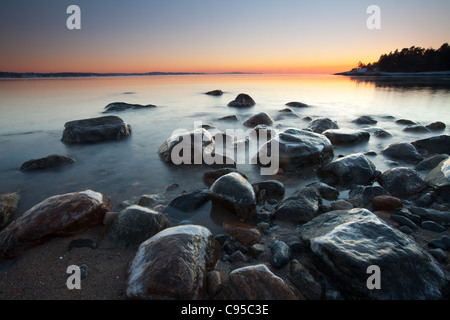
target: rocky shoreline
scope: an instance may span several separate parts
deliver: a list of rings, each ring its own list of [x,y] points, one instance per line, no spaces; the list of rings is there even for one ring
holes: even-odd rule
[[[172,185],[160,193],[141,196],[137,202],[113,203],[108,197],[93,190],[84,190],[50,197],[37,204],[15,220],[11,218],[21,198],[16,194],[0,195],[0,299],[101,299],[250,300],[440,300],[449,298],[450,260],[450,136],[445,134],[446,125],[440,122],[424,125],[403,119],[397,120],[405,131],[434,134],[429,138],[393,143],[383,148],[381,155],[358,152],[345,156],[335,155],[335,147],[357,146],[371,139],[383,139],[392,134],[381,129],[371,132],[365,126],[378,123],[374,117],[364,116],[354,120],[360,129],[349,129],[328,118],[315,119],[305,128],[290,128],[278,133],[271,127],[274,121],[268,114],[256,112],[243,126],[269,131],[270,140],[259,148],[257,166],[262,166],[261,158],[276,145],[279,149],[279,172],[270,178],[253,181],[239,171],[236,162],[219,153],[218,132],[207,126],[169,137],[156,152],[167,165],[174,165],[173,151],[184,139],[200,137],[200,146],[191,145],[192,156],[198,152],[223,160],[222,165],[205,164],[204,188],[180,193],[184,186]],[[102,141],[124,139],[132,134],[131,126],[115,115],[67,122],[61,142],[69,144],[97,143]],[[211,203],[211,212],[220,222],[224,233],[214,234],[206,228],[182,217],[203,207],[207,203]],[[60,166],[76,165],[76,159],[53,155],[46,158],[31,160],[21,166],[21,171],[50,170]],[[282,179],[304,170],[317,177],[314,182],[287,193]],[[82,290],[68,290],[65,284],[68,275],[65,271],[69,263],[83,266]],[[249,95],[241,94],[227,106],[231,108],[254,108],[257,104]],[[157,107],[153,105],[133,105],[120,102],[108,105],[106,110],[110,112]],[[394,166],[381,173],[371,160],[371,156],[385,156]],[[373,265],[379,268],[381,289],[370,288],[369,281]],[[291,102],[286,105],[292,108],[312,108],[302,102]],[[206,93],[212,96],[220,95],[222,90]],[[226,121],[238,121],[238,117],[227,117]],[[280,111],[284,114],[294,113],[287,108]]]

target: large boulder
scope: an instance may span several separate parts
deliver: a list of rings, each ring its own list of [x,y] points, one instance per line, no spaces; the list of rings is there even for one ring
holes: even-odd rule
[[[213,206],[217,206],[222,207],[230,211],[240,218],[247,220],[253,220],[256,216],[256,198],[254,190],[251,184],[242,176],[238,173],[230,173],[221,177],[214,182],[210,189],[210,195]]]
[[[422,153],[426,152],[430,155],[437,154],[437,153],[450,155],[450,135],[439,135],[441,136],[436,136],[415,141],[411,143],[418,151]]]
[[[21,171],[33,171],[57,168],[73,164],[75,161],[75,159],[71,157],[60,155],[49,155],[49,156],[42,158],[29,160],[22,164],[20,168]]]
[[[344,129],[329,129],[321,133],[324,135],[330,140],[333,145],[345,145],[361,143],[366,142],[370,139],[370,133],[365,131],[360,130]]]
[[[389,226],[368,210],[364,209],[354,209],[347,211],[332,211],[321,215],[300,227],[300,237],[318,261],[317,266],[334,281],[342,293],[349,297],[367,299],[394,300],[438,299],[442,298],[442,291],[446,283],[445,276],[432,257],[412,240]],[[380,271],[380,283],[381,289],[368,289],[369,275],[369,266],[377,266]]]
[[[156,108],[156,106],[151,104],[146,105],[136,104],[131,104],[123,102],[115,102],[108,104],[105,108],[105,109],[104,113],[120,111],[132,110],[136,109],[155,108]]]
[[[102,224],[105,213],[112,210],[113,206],[111,200],[105,196],[99,193],[89,190],[77,192],[54,196],[48,198],[33,207],[27,211],[19,218],[15,220],[4,229],[0,234],[0,255],[7,258],[16,256],[27,249],[43,243],[53,238],[69,236],[80,233],[95,226]]]
[[[20,198],[18,194],[14,193],[9,193],[11,194],[1,194],[0,197],[0,230],[8,224],[11,220],[17,208],[18,202]]]
[[[256,104],[254,100],[248,95],[243,93],[240,93],[233,101],[229,102],[228,106],[231,107],[243,108],[244,107],[251,107],[255,105]]]
[[[407,142],[400,142],[394,143],[386,147],[382,150],[382,154],[388,157],[393,159],[400,160],[410,163],[417,163],[423,160],[423,156],[418,153],[415,147],[411,144]]]
[[[169,221],[165,215],[159,212],[137,205],[132,205],[122,210],[108,228],[107,235],[108,240],[118,245],[125,247],[140,245],[144,241],[166,228],[170,227],[171,225]]]
[[[428,185],[426,181],[414,170],[409,168],[403,167],[396,167],[398,168],[393,168],[381,174],[378,178],[379,184],[393,196],[405,199],[411,197],[416,196],[426,189]]]
[[[278,147],[278,152],[279,166],[287,171],[291,171],[299,169],[303,169],[322,166],[328,163],[333,159],[334,155],[333,147],[330,141],[322,135],[305,130],[294,129],[292,128],[286,130],[262,146],[258,153],[258,158],[264,157],[264,155],[270,154],[273,158],[272,152],[275,148],[271,146],[273,145]]]
[[[234,269],[229,275],[228,280],[224,288],[218,295],[218,299],[229,300],[240,300],[244,301],[253,300],[297,300],[298,298],[295,294],[293,289],[286,284],[283,280],[275,275],[263,264]]]
[[[134,258],[129,265],[126,292],[127,299],[146,299],[159,300],[164,299],[171,300],[175,299],[182,300],[196,300],[206,298],[206,281],[208,272],[214,270],[216,263],[221,255],[220,246],[207,228],[194,225],[183,225],[165,229],[141,244],[138,249]]]
[[[354,185],[369,185],[375,178],[376,169],[374,164],[364,155],[361,152],[337,159],[321,168],[319,172],[320,179],[327,184],[334,186],[348,187]]]
[[[71,121],[66,123],[65,128],[63,132],[62,141],[69,144],[80,143],[93,143],[111,140],[117,140],[131,135],[132,130],[130,125],[126,123],[120,118],[116,116],[105,116],[103,117]]]
[[[318,118],[320,119],[316,119],[309,123],[307,127],[312,131],[320,134],[329,129],[339,129],[338,123],[328,118]]]
[[[274,215],[276,219],[285,220],[291,221],[297,223],[304,223],[314,218],[318,214],[320,206],[322,202],[321,196],[318,190],[314,186],[310,186],[298,190],[294,192],[291,196],[281,201],[277,206]]]

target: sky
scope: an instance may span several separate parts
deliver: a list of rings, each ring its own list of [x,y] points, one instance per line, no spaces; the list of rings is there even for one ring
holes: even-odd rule
[[[382,54],[412,46],[439,48],[443,43],[450,42],[450,0],[339,0],[318,0],[314,1],[286,0],[99,0],[2,0],[0,4],[0,71],[21,72],[115,72],[123,73],[146,72],[206,72],[317,73],[331,73],[345,71],[355,67],[360,60],[364,63],[375,62]],[[72,17],[66,11],[71,4],[80,7],[80,29],[70,30],[65,23]],[[371,16],[366,10],[371,4],[380,7],[380,29],[368,29],[366,22]]]

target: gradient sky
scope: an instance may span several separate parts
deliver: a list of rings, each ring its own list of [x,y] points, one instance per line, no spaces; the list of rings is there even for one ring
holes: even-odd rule
[[[312,1],[290,0],[135,0],[2,0],[0,4],[0,71],[25,72],[141,72],[161,71],[170,72],[230,72],[234,71],[274,73],[331,73],[351,69],[360,61],[367,63],[377,61],[381,54],[411,46],[439,48],[444,42],[450,42],[450,0],[370,0]],[[71,3],[81,7],[81,30],[68,30],[66,26],[67,15],[66,10]],[[381,8],[381,30],[370,30],[366,27],[367,7],[374,4]]]

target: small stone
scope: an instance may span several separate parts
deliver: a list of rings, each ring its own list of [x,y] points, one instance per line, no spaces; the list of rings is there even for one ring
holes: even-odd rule
[[[443,237],[439,239],[435,239],[431,240],[428,244],[429,246],[435,248],[439,248],[445,251],[448,251],[450,248],[450,237],[446,236],[443,236]]]
[[[417,225],[406,217],[402,216],[403,215],[392,214],[391,217],[391,219],[402,225],[408,226],[409,229],[415,230],[418,228]]]
[[[332,201],[330,205],[332,210],[348,210],[353,209],[353,205],[350,203],[344,200],[338,200],[336,201]]]
[[[381,196],[377,196],[372,199],[372,205],[375,211],[376,210],[383,210],[390,211],[395,210],[403,206],[403,205],[402,201],[398,198],[386,195],[379,195]]]
[[[398,229],[404,233],[409,235],[410,234],[414,231],[412,230],[408,227],[409,226],[403,225],[398,228]]]
[[[421,225],[422,228],[428,230],[436,232],[442,232],[446,230],[446,228],[441,225],[438,224],[432,221],[423,221]]]
[[[279,268],[281,268],[287,264],[290,260],[292,256],[292,252],[289,246],[284,242],[279,240],[275,240],[272,244],[271,246],[272,256],[271,263],[274,267]]]
[[[239,250],[237,250],[231,255],[229,259],[232,263],[237,262],[245,262],[247,259],[243,253]]]
[[[249,247],[249,252],[252,257],[256,259],[264,252],[264,245],[258,243]]]
[[[447,259],[447,255],[442,249],[438,248],[434,249],[429,250],[430,253],[437,261],[442,263],[446,261]]]

